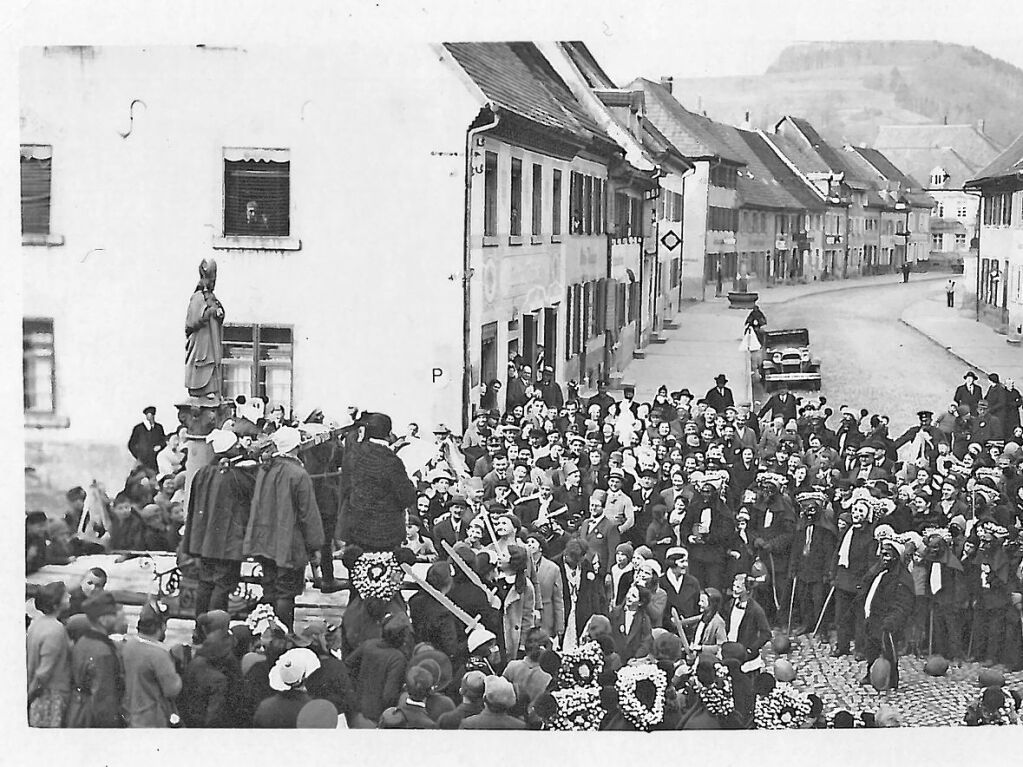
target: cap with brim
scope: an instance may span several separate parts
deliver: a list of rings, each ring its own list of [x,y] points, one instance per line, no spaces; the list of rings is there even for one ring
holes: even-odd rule
[[[970,378],[974,378],[972,379],[977,380],[977,376],[974,372],[970,371],[968,371],[964,376],[964,380]]]
[[[449,500],[447,504],[447,508],[468,507],[468,503],[466,497],[459,495],[452,495]]]
[[[611,478],[624,479],[624,470],[617,468],[612,468],[609,472],[609,479]]]
[[[667,550],[665,557],[669,562],[674,559],[683,558],[688,556],[688,552],[683,547],[672,547]]]
[[[933,411],[925,410],[921,410],[916,413],[919,418],[929,418],[933,416]]]
[[[482,626],[478,626],[469,633],[467,640],[467,647],[470,653],[491,641],[496,640],[496,635]]]
[[[607,494],[605,491],[597,489],[599,490],[595,490],[591,493],[590,500],[591,502],[595,501],[602,505],[606,502],[607,498]]]

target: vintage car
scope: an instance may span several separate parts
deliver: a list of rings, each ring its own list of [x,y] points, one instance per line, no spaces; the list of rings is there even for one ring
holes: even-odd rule
[[[771,391],[780,387],[820,389],[822,379],[819,360],[812,358],[809,347],[809,331],[805,328],[765,331],[762,346],[760,369],[761,380],[766,391]]]

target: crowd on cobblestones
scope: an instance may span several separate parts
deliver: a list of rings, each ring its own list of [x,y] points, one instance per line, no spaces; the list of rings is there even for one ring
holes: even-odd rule
[[[792,685],[796,672],[785,656],[791,637],[815,635],[830,643],[832,653],[861,661],[862,683],[881,691],[899,687],[899,655],[920,655],[935,676],[969,659],[985,666],[977,701],[961,714],[963,724],[1019,724],[1020,693],[1005,687],[1003,672],[1023,668],[1023,481],[1019,392],[993,374],[985,392],[970,372],[946,403],[921,403],[918,424],[891,432],[885,414],[780,391],[755,411],[737,405],[723,375],[704,393],[662,386],[650,402],[639,402],[628,384],[619,400],[603,384],[586,399],[571,382],[564,392],[540,361],[537,382],[530,366],[515,358],[504,386],[494,386],[463,434],[438,423],[428,437],[414,423],[399,437],[387,415],[350,409],[341,428],[316,410],[301,422],[240,413],[208,437],[215,459],[194,476],[185,506],[180,460],[158,475],[147,455],[111,504],[91,504],[78,489],[68,499],[79,506],[62,525],[78,534],[55,536],[53,523],[28,514],[27,569],[53,566],[86,551],[167,548],[200,582],[193,643],[165,649],[166,609],[155,599],[143,607],[136,634],[128,635],[122,608],[103,587],[103,572],[91,572],[72,590],[58,580],[35,590],[36,616],[28,629],[29,719],[36,726],[307,727],[649,730],[892,726],[899,716],[882,704],[872,711],[827,710],[821,697]],[[296,629],[294,606],[309,574],[323,594],[348,588],[348,603],[339,626],[315,619]],[[248,558],[261,565],[262,599],[243,621],[231,621],[229,597]],[[335,558],[348,578],[335,577]]]

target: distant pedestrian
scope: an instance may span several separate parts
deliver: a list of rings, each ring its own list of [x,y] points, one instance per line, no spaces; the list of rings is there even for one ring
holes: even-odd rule
[[[947,283],[945,289],[947,301],[947,308],[954,308],[955,288],[955,281],[950,278]]]
[[[903,277],[903,283],[908,283],[911,269],[909,262],[905,262],[902,266],[901,270]]]
[[[167,439],[162,425],[156,422],[156,408],[151,405],[143,409],[144,420],[133,428],[128,444],[129,451],[138,463],[155,471],[158,469],[157,460],[157,455],[167,444]]]

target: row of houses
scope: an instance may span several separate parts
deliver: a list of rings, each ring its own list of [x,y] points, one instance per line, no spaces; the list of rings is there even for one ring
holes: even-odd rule
[[[875,149],[829,145],[805,119],[785,117],[769,132],[725,125],[688,111],[678,101],[670,78],[614,84],[583,43],[462,43],[395,47],[384,57],[367,44],[321,49],[27,47],[21,54],[21,146],[25,412],[27,463],[54,484],[78,484],[94,476],[116,483],[128,465],[123,443],[143,406],[154,403],[166,424],[183,393],[183,313],[202,258],[215,257],[221,270],[217,293],[225,305],[224,394],[263,396],[301,417],[314,407],[340,413],[347,404],[387,411],[401,423],[465,425],[488,382],[504,379],[509,358],[552,368],[557,382],[615,380],[689,300],[705,300],[716,284],[749,274],[763,281],[833,279],[893,270],[928,256],[933,198]]]

